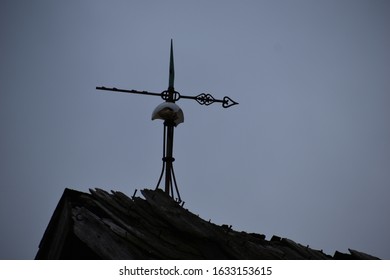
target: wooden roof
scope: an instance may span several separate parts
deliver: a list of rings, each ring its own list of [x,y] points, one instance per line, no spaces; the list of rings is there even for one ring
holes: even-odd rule
[[[301,245],[289,239],[273,236],[270,240],[266,240],[264,235],[237,231],[226,225],[218,225],[204,220],[183,207],[161,190],[151,190],[145,189],[141,191],[144,198],[134,196],[131,198],[120,192],[114,191],[110,193],[100,189],[90,190],[90,194],[69,189],[65,189],[47,228],[40,244],[36,259],[187,259],[378,259],[367,254],[352,250],[348,253],[335,252],[334,256],[327,255],[320,250],[312,249]]]

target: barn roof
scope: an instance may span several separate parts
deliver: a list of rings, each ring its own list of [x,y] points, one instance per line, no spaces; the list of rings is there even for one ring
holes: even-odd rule
[[[141,191],[144,198],[134,196],[130,198],[121,192],[115,191],[109,193],[101,189],[91,189],[89,194],[69,189],[65,189],[46,230],[40,244],[36,259],[187,259],[378,259],[367,254],[352,250],[347,253],[336,252],[333,256],[297,243],[292,240],[275,236],[268,240],[261,234],[238,231],[227,225],[217,225],[209,221],[204,220],[186,209],[161,190],[153,190],[145,189]]]

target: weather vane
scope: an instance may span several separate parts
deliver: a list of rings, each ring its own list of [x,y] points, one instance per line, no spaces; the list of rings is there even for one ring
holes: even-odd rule
[[[173,47],[173,42],[171,39],[169,75],[169,85],[167,90],[160,93],[155,93],[146,91],[130,90],[114,88],[100,87],[96,87],[97,90],[103,90],[128,93],[147,95],[155,96],[159,96],[166,101],[157,106],[152,113],[152,120],[156,119],[160,119],[164,120],[163,153],[163,164],[161,173],[156,188],[159,188],[162,179],[165,171],[165,192],[175,199],[175,193],[176,191],[178,203],[182,201],[179,192],[173,168],[173,161],[175,160],[173,156],[173,148],[174,128],[180,123],[184,122],[184,117],[183,112],[179,106],[174,103],[180,99],[191,99],[195,100],[202,105],[209,105],[215,102],[222,103],[222,108],[227,108],[239,104],[226,96],[222,99],[216,99],[210,94],[202,93],[195,96],[190,96],[182,95],[174,89],[174,78],[175,74],[174,70]]]

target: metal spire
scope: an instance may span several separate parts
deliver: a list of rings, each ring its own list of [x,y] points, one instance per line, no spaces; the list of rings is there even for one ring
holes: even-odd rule
[[[174,65],[173,48],[173,40],[171,39],[170,57],[169,75],[169,82],[168,91],[170,90],[174,91],[174,80],[175,76]]]
[[[210,94],[202,93],[195,96],[188,96],[182,95],[174,89],[174,80],[175,76],[173,50],[173,41],[171,38],[170,54],[169,77],[168,90],[158,93],[144,91],[120,89],[116,88],[96,87],[97,90],[103,90],[128,93],[155,96],[160,96],[165,102],[156,107],[152,114],[152,120],[156,119],[160,119],[164,120],[163,147],[163,164],[162,169],[156,188],[158,188],[165,173],[165,192],[175,199],[175,191],[176,193],[178,202],[182,202],[179,192],[173,168],[173,148],[174,128],[180,123],[184,121],[183,113],[179,106],[174,103],[180,99],[190,99],[195,100],[202,105],[212,105],[214,102],[221,103],[223,108],[227,108],[239,104],[226,96],[222,99],[216,99]]]
[[[175,103],[174,77],[175,73],[174,70],[173,47],[173,40],[171,39],[170,57],[169,76],[168,97],[165,102],[170,104],[161,104],[160,107],[162,108],[157,107],[152,115],[152,119],[154,119],[156,114],[163,112],[168,114],[160,117],[160,118],[164,120],[163,159],[163,165],[161,174],[159,180],[157,184],[156,189],[159,187],[165,168],[165,192],[169,194],[174,198],[175,197],[174,192],[173,185],[176,191],[178,201],[181,202],[181,199],[177,185],[173,167],[173,161],[175,160],[173,156],[173,149],[174,127],[178,124],[174,122],[180,117],[183,119],[180,122],[184,121],[184,117],[182,112],[180,108]],[[181,116],[177,115],[181,113]]]

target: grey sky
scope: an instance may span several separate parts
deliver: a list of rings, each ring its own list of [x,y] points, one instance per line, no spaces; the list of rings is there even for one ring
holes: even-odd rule
[[[220,98],[226,95],[239,102],[240,106],[224,109],[216,104],[206,107],[189,100],[180,100],[178,104],[184,111],[185,122],[175,129],[174,166],[182,197],[191,211],[218,224],[232,224],[234,229],[266,234],[268,240],[274,233],[331,254],[351,248],[390,260],[389,190],[390,184],[390,33],[390,3],[386,1],[100,1],[4,1],[0,1],[0,217],[0,259],[30,259],[34,257],[44,231],[65,187],[85,191],[94,187],[119,190],[129,195],[137,188],[154,188],[161,169],[163,123],[150,120],[152,110],[163,101],[157,98],[96,91],[95,86],[110,86],[159,92],[167,89],[170,39],[174,39],[176,90],[183,94],[191,95],[206,92]]]

